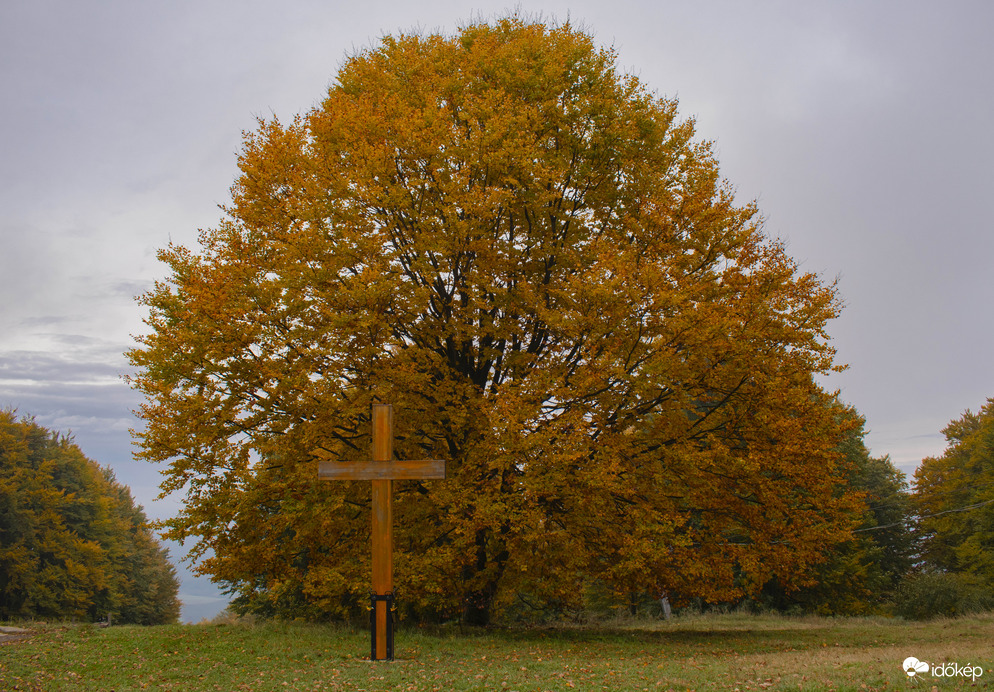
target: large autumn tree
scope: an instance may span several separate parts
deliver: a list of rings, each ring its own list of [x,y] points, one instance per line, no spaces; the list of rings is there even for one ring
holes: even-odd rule
[[[738,206],[706,142],[695,140],[693,121],[679,121],[676,105],[615,68],[615,56],[569,25],[552,27],[513,18],[467,26],[455,35],[393,36],[347,60],[320,106],[287,124],[267,120],[246,137],[231,203],[218,226],[202,233],[198,250],[171,245],[160,253],[172,274],[144,297],[150,330],[129,355],[138,372],[132,383],[145,395],[139,457],[165,463],[163,491],[185,493],[183,511],[165,524],[169,538],[194,540],[200,570],[237,591],[241,606],[263,612],[336,613],[369,593],[369,483],[317,483],[317,458],[368,459],[370,403],[378,400],[395,404],[398,458],[443,458],[449,463],[446,481],[396,483],[396,581],[402,595],[426,611],[479,624],[523,593],[536,604],[575,605],[591,581],[623,594],[649,591],[726,600],[777,577],[791,584],[851,529],[851,497],[836,492],[843,464],[836,450],[846,426],[813,378],[834,368],[825,328],[839,310],[834,287],[798,270],[781,245],[765,236],[754,205]]]

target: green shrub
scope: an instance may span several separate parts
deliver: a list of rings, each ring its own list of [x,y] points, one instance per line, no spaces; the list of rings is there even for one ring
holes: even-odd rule
[[[900,584],[895,594],[894,612],[908,620],[926,620],[942,616],[950,617],[994,609],[994,594],[965,575],[945,572],[924,572],[907,576]]]

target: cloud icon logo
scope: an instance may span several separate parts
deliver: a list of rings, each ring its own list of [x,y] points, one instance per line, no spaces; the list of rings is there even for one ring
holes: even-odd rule
[[[929,664],[914,657],[907,657],[903,663],[903,668],[909,677],[913,677],[919,673],[925,673],[929,672]]]

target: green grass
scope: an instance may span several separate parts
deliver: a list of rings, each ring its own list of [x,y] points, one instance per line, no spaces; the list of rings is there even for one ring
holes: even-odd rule
[[[36,626],[33,638],[0,647],[0,690],[225,690],[657,690],[805,690],[956,689],[972,684],[970,678],[937,678],[927,674],[911,681],[900,665],[910,655],[932,664],[950,662],[983,666],[985,672],[976,681],[976,687],[994,687],[994,615],[919,623],[882,619],[783,618],[767,616],[727,615],[678,618],[670,621],[579,628],[490,630],[477,632],[403,627],[397,631],[397,662],[368,662],[369,633],[340,627],[287,623],[142,627]]]

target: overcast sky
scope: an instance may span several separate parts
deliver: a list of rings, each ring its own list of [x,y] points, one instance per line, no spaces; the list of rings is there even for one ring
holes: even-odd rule
[[[722,170],[744,201],[758,199],[770,235],[782,239],[801,267],[838,281],[846,310],[829,328],[841,362],[850,369],[825,383],[866,416],[869,448],[910,473],[922,458],[944,450],[941,428],[968,409],[977,410],[993,393],[994,291],[992,218],[994,79],[994,3],[984,1],[722,2],[600,0],[596,2],[522,2],[516,6],[526,15],[571,21],[617,51],[619,64],[661,95],[679,98],[681,115],[696,118],[700,138],[714,140]],[[139,400],[121,380],[133,334],[143,331],[142,310],[134,298],[167,272],[154,253],[170,241],[194,245],[198,229],[215,225],[234,178],[242,131],[254,129],[256,116],[289,118],[318,104],[346,54],[373,44],[384,34],[417,29],[451,32],[468,20],[506,13],[506,3],[286,1],[3,0],[0,14],[0,404],[34,416],[39,424],[73,434],[86,455],[113,469],[152,517],[170,516],[180,498],[157,501],[158,468],[131,460],[130,433]],[[185,618],[218,604],[184,572]]]

